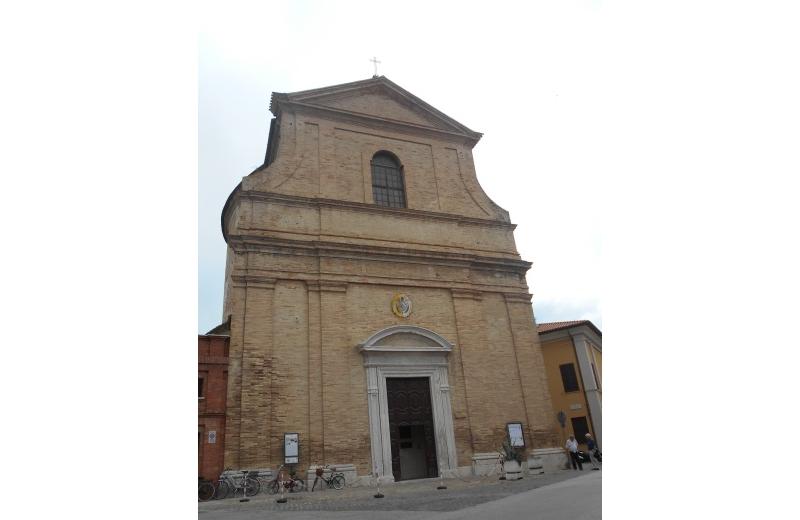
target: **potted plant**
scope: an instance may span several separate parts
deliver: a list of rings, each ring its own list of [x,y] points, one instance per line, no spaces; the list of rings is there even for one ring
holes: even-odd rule
[[[504,475],[507,480],[516,480],[522,478],[522,470],[521,465],[524,458],[523,450],[519,448],[511,446],[510,441],[504,440],[502,447],[503,463]]]

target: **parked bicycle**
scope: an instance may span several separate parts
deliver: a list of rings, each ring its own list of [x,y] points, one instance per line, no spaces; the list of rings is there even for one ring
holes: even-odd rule
[[[212,499],[215,493],[215,489],[213,483],[200,477],[199,479],[198,494],[198,501],[203,502]]]
[[[236,497],[237,492],[241,492],[242,496],[251,497],[257,495],[260,489],[260,484],[255,475],[243,470],[239,476],[230,470],[226,470],[220,477],[220,479],[214,484],[215,489],[214,498],[219,499],[223,499],[229,496]]]
[[[330,468],[327,464],[323,467],[318,467],[315,472],[316,476],[312,489],[312,493],[320,480],[325,482],[329,488],[333,488],[339,490],[343,489],[345,485],[345,478],[343,473],[336,471],[336,467],[330,467],[331,475],[329,478],[325,478],[324,474],[324,470]]]
[[[281,465],[276,472],[274,479],[265,482],[266,489],[269,494],[275,494],[279,492],[282,484],[285,491],[292,492],[303,492],[306,488],[306,484],[304,480],[297,478],[294,474],[290,474],[286,480],[281,478],[286,466]]]

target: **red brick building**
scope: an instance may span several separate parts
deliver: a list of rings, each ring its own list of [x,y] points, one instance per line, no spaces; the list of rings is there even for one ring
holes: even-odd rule
[[[229,345],[229,329],[227,323],[215,328],[205,335],[198,335],[198,475],[209,480],[218,478],[224,468],[224,447]]]

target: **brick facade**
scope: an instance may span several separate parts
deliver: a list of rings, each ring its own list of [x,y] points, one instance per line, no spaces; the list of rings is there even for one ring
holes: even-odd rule
[[[502,443],[507,422],[523,422],[527,448],[551,448],[560,445],[525,276],[531,264],[519,258],[508,213],[491,201],[478,184],[471,149],[481,137],[381,76],[360,82],[291,94],[274,94],[271,109],[276,116],[264,165],[246,177],[230,196],[223,211],[223,231],[228,246],[224,306],[225,315],[230,317],[230,357],[224,465],[236,468],[274,468],[282,462],[282,441],[284,432],[300,433],[300,469],[316,463],[353,464],[357,475],[368,475],[372,468],[366,374],[360,344],[377,332],[395,325],[409,325],[436,332],[454,347],[447,357],[450,400],[458,466],[469,467],[474,454],[495,451]],[[370,160],[383,149],[401,160],[408,208],[388,208],[373,204]],[[394,294],[409,295],[414,311],[406,319],[395,315],[389,307]]]
[[[229,337],[220,335],[198,335],[198,377],[199,381],[198,398],[198,472],[200,477],[210,480],[218,478],[224,467],[224,450],[228,372]]]

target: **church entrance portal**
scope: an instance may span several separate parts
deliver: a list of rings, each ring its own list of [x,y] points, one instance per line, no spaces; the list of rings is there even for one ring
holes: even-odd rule
[[[418,378],[386,378],[386,386],[391,445],[392,471],[395,481],[438,476],[433,419],[430,390],[430,377]]]
[[[430,330],[408,325],[397,325],[379,331],[359,345],[366,371],[372,469],[383,482],[438,476],[441,472],[446,476],[458,468],[448,378],[448,356],[453,346],[441,336]]]

